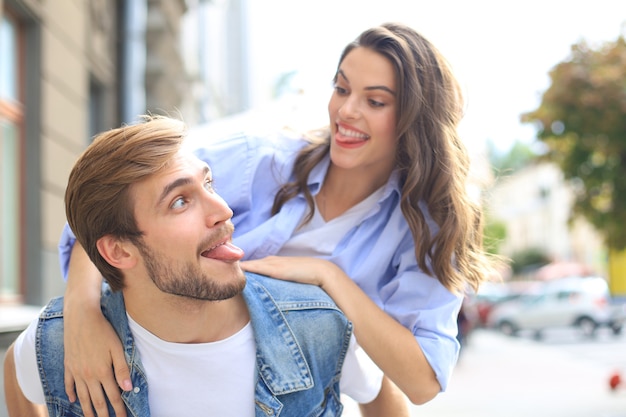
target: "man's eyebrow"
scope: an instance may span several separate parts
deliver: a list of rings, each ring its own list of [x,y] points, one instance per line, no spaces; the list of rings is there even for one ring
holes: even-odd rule
[[[167,196],[171,192],[175,189],[182,186],[189,184],[194,180],[190,177],[183,177],[175,180],[165,186],[157,202],[157,206],[161,205],[163,201]],[[203,177],[206,177],[210,172],[210,168],[205,164],[202,169],[203,173]]]
[[[382,90],[387,92],[394,96],[396,96],[396,95],[395,91],[394,91],[388,87],[383,85],[375,85],[373,86],[369,86],[364,89],[368,91],[375,90]],[[350,82],[348,78],[345,74],[340,68],[337,73],[337,75],[342,77],[345,81],[349,83]]]

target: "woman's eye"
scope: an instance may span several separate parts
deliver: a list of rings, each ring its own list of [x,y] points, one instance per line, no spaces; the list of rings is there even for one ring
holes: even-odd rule
[[[335,85],[334,89],[338,93],[336,94],[343,95],[347,94],[347,90],[345,88]]]
[[[213,192],[214,190],[213,185],[213,181],[211,180],[206,180],[204,184],[204,188],[208,191],[209,191]]]
[[[369,102],[372,107],[383,107],[386,105],[382,102],[370,99]]]

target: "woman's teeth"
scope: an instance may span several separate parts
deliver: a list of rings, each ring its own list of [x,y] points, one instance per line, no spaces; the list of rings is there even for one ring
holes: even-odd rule
[[[348,137],[359,139],[365,139],[369,138],[369,135],[342,127],[343,126],[338,126],[338,132],[342,135]]]

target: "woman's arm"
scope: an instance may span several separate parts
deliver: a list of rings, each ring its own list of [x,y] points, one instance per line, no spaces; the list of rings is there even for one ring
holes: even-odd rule
[[[111,403],[117,416],[125,417],[126,413],[118,386],[127,391],[133,389],[121,342],[113,328],[101,313],[100,302],[102,277],[81,246],[76,242],[72,250],[69,265],[67,284],[64,300],[64,323],[65,377],[66,392],[71,402],[76,400],[77,394],[86,417],[94,417],[93,408],[98,417],[108,417],[105,395]]]
[[[414,335],[406,328],[382,310],[346,275],[336,266],[337,271],[326,279],[321,286],[337,304],[340,308],[353,323],[355,335],[361,346],[372,359],[395,384],[405,393],[413,404],[422,404],[431,400],[440,392],[441,388],[433,370],[426,358]]]
[[[4,391],[8,415],[12,417],[30,416],[31,417],[45,417],[49,416],[46,406],[41,404],[34,404],[27,399],[20,387],[18,382],[14,354],[14,344],[11,344],[5,353],[4,364]]]
[[[353,323],[355,335],[361,346],[371,358],[383,371],[407,396],[413,404],[423,404],[435,397],[442,390],[433,370],[415,337],[410,331],[382,310],[337,266],[331,262],[315,258],[297,257],[274,257],[242,262],[242,266],[245,270],[270,276],[275,278],[318,285],[323,288]]]
[[[409,417],[410,413],[407,400],[403,393],[385,376],[382,381],[381,389],[375,400],[365,404],[359,404],[360,413],[362,417],[386,417],[390,416],[399,417]]]

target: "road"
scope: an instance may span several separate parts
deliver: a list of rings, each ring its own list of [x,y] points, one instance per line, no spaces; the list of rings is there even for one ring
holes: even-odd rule
[[[620,370],[626,379],[626,335],[615,337],[606,333],[600,333],[596,340],[587,341],[568,331],[549,333],[544,340],[539,342],[528,338],[509,338],[492,331],[477,330],[472,336],[460,359],[447,392],[440,395],[424,406],[412,406],[412,415],[416,417],[618,417],[626,417],[626,382],[614,392],[609,389],[608,380],[611,371]],[[343,417],[354,417],[354,407],[348,403]],[[0,417],[8,417],[1,394]],[[4,355],[4,345],[0,351]]]

